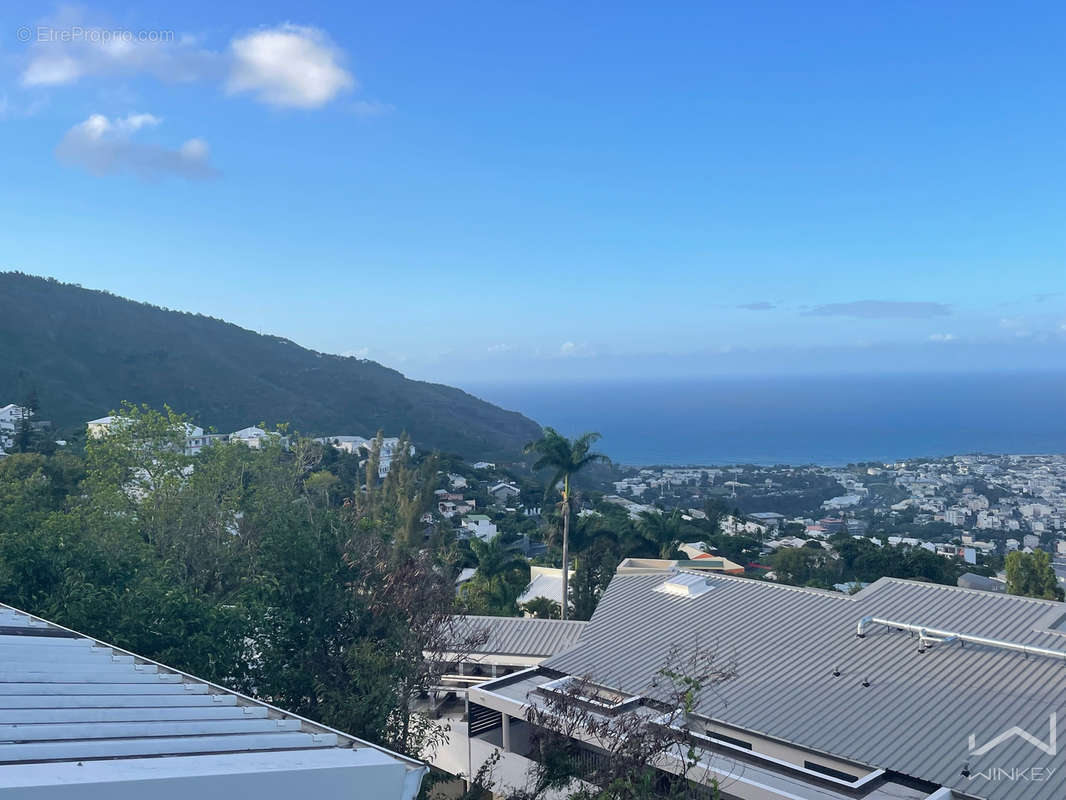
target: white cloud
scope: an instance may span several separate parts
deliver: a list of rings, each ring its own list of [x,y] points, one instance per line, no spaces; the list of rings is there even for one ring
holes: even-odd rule
[[[53,18],[42,20],[33,29],[39,37],[42,30],[66,34],[68,36],[38,38],[28,49],[28,60],[20,76],[20,83],[26,87],[43,87],[71,85],[84,78],[144,74],[169,82],[187,82],[218,77],[223,74],[224,60],[222,54],[203,48],[199,37],[184,35],[179,36],[169,31],[122,31],[85,23],[75,11],[68,9]]]
[[[943,343],[950,342],[956,340],[956,336],[952,333],[933,333],[928,338],[929,341]]]
[[[43,54],[32,60],[21,76],[21,81],[24,86],[49,86],[67,84],[75,81],[85,73],[85,67],[74,57],[65,53]]]
[[[177,149],[169,149],[160,145],[138,141],[133,137],[143,130],[158,127],[162,121],[159,117],[145,113],[132,113],[125,117],[112,119],[100,114],[94,114],[68,131],[56,149],[56,155],[62,163],[83,168],[97,176],[132,173],[144,179],[156,178],[171,175],[192,179],[203,179],[217,176],[217,170],[211,165],[208,144],[201,139],[189,139]]]
[[[513,348],[507,344],[501,343],[499,344],[492,345],[487,348],[488,353],[503,353],[510,352]]]
[[[104,27],[83,24],[74,12],[68,10],[51,20],[42,20],[34,30],[81,31],[79,37],[32,42],[27,51],[27,60],[19,78],[23,87],[49,87],[71,85],[91,77],[128,77],[145,74],[167,82],[209,81],[220,84],[228,94],[248,94],[258,101],[276,107],[319,108],[358,84],[344,65],[345,54],[321,29],[287,23],[234,37],[222,51],[205,48],[202,37],[160,31],[149,37],[141,37],[137,31],[126,37]],[[361,100],[354,107],[355,113],[369,116],[390,112],[389,104]]]
[[[305,108],[317,108],[331,101],[339,94],[354,87],[356,81],[343,66],[343,53],[318,29],[286,23],[276,28],[258,31],[233,40],[230,46],[232,62],[225,89],[231,93],[251,92],[258,100],[274,106]]]

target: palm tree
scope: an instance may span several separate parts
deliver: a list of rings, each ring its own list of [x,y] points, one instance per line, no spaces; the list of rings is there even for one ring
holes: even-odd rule
[[[478,562],[477,573],[480,577],[489,580],[521,569],[528,568],[528,563],[518,554],[504,546],[498,535],[493,540],[486,542],[476,538],[471,539],[471,548]]]
[[[479,612],[506,616],[516,612],[515,598],[528,580],[529,568],[526,560],[503,545],[499,535],[487,543],[475,538],[470,541],[471,548],[479,563],[473,579],[462,585],[460,594],[468,602],[478,607]]]
[[[645,511],[640,514],[639,528],[641,533],[651,546],[658,549],[659,558],[668,559],[674,554],[682,538],[684,526],[680,511],[676,510],[669,514]]]
[[[521,607],[533,617],[543,619],[560,619],[560,605],[553,600],[543,597],[535,597]]]
[[[545,500],[553,488],[562,483],[562,500],[559,506],[563,517],[562,570],[562,588],[561,619],[568,619],[568,579],[569,533],[571,506],[571,478],[593,462],[606,462],[610,460],[604,455],[591,450],[592,445],[601,438],[600,433],[588,432],[571,441],[550,427],[545,427],[542,438],[528,444],[524,451],[528,453],[536,453],[539,457],[532,467],[534,471],[553,469],[553,475],[545,490]]]

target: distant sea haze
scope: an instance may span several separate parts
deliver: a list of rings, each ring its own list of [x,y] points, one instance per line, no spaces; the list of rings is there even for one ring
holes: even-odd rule
[[[524,414],[569,436],[594,429],[604,435],[599,448],[617,462],[632,465],[663,464],[819,464],[830,465],[971,453],[1066,453],[1066,373],[990,373],[851,375],[566,383],[469,383],[464,388],[489,401]]]

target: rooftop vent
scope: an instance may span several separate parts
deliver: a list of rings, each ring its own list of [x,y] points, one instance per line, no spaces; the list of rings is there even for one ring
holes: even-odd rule
[[[699,596],[710,590],[711,586],[709,579],[701,575],[685,573],[677,573],[656,587],[654,591],[677,596],[691,598]]]

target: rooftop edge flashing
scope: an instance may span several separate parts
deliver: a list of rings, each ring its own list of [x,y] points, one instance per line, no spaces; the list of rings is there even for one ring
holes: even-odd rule
[[[425,764],[415,759],[301,716],[266,702],[203,679],[124,649],[120,647],[73,630],[4,603],[0,603],[0,610],[8,610],[17,614],[22,614],[31,619],[57,630],[72,634],[73,638],[86,639],[98,646],[109,648],[117,653],[133,657],[135,661],[157,666],[162,671],[181,676],[185,682],[206,686],[214,692],[234,696],[248,703],[263,707],[284,717],[297,720],[311,728],[310,732],[334,734],[338,737],[338,747],[356,749],[360,747],[371,748],[394,758],[408,765],[409,770],[419,772],[419,781],[427,768]]]

